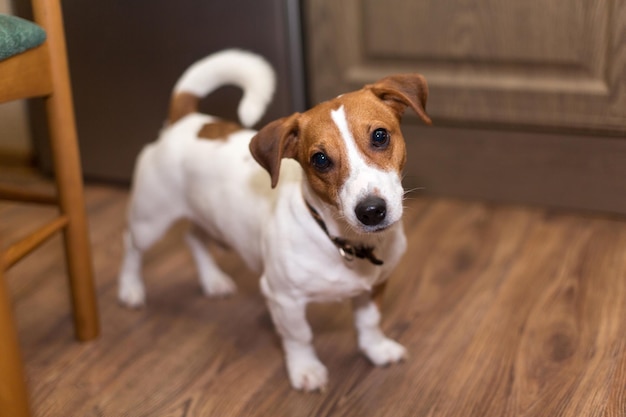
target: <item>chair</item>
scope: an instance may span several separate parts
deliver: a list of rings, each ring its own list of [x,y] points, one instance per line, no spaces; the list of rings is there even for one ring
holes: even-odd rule
[[[32,0],[35,24],[10,16],[1,16],[0,27],[0,103],[18,99],[37,97],[45,97],[56,185],[56,195],[49,195],[7,186],[0,186],[0,199],[28,203],[58,205],[59,215],[54,220],[20,240],[0,250],[0,416],[29,416],[26,393],[14,326],[9,305],[10,301],[2,277],[5,271],[58,232],[64,232],[64,246],[71,293],[75,333],[78,340],[85,341],[96,338],[99,333],[99,324],[93,277],[92,262],[84,203],[82,177],[69,78],[62,15],[59,0]],[[9,30],[17,30],[17,35],[12,38]],[[8,45],[1,45],[8,37]],[[45,31],[43,37],[40,27]]]
[[[23,373],[23,367],[19,350],[17,335],[13,320],[11,308],[6,286],[4,280],[2,268],[0,271],[0,335],[1,339],[0,346],[0,415],[4,416],[25,417],[29,415],[28,406],[28,398]]]

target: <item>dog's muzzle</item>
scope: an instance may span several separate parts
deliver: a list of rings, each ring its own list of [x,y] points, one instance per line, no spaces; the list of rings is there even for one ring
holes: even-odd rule
[[[369,196],[359,202],[355,209],[355,213],[358,220],[363,224],[367,226],[379,226],[385,219],[387,212],[386,202],[382,198],[375,196]]]

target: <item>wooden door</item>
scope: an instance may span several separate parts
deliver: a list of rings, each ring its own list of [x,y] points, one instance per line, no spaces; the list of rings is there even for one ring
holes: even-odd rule
[[[431,86],[427,110],[435,122],[436,128],[425,129],[419,126],[417,119],[407,114],[405,128],[410,151],[407,175],[413,186],[426,186],[429,191],[442,194],[555,205],[626,213],[626,2],[607,0],[568,2],[553,0],[343,0],[308,0],[305,5],[305,15],[310,96],[315,103],[393,73],[422,72]]]

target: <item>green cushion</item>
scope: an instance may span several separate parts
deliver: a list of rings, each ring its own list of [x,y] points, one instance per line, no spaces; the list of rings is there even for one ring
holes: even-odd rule
[[[46,40],[46,34],[43,28],[29,21],[13,16],[0,14],[0,61],[40,45]]]

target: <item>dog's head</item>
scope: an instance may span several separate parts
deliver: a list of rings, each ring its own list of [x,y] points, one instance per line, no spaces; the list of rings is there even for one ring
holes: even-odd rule
[[[401,173],[406,160],[406,152],[404,139],[400,130],[400,120],[407,107],[411,107],[426,124],[432,123],[425,111],[428,89],[425,79],[419,74],[389,76],[356,92],[348,93],[318,105],[307,111],[274,121],[261,129],[251,142],[250,149],[254,157],[270,174],[273,188],[278,183],[281,158],[292,158],[298,161],[313,192],[325,202],[336,208],[356,232],[375,232],[385,229],[401,219],[402,213],[402,202],[404,193],[401,183]]]

